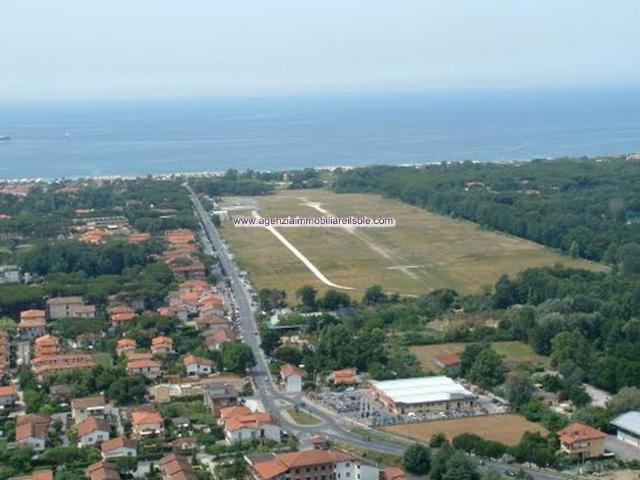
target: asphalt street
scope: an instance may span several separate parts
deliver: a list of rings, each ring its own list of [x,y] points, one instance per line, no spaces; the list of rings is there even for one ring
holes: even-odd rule
[[[185,185],[190,193],[191,200],[211,248],[216,254],[222,269],[229,281],[233,300],[237,309],[239,330],[243,340],[252,350],[257,364],[251,373],[255,387],[255,395],[262,403],[265,409],[276,418],[281,427],[298,438],[302,447],[310,445],[310,436],[319,435],[329,439],[361,448],[401,456],[406,448],[401,442],[384,441],[379,438],[383,432],[372,430],[371,436],[352,432],[349,422],[338,414],[332,414],[311,404],[300,395],[287,394],[279,390],[269,370],[267,360],[260,346],[260,339],[250,295],[237,267],[220,237],[208,214],[195,194],[188,185]],[[285,413],[287,409],[304,401],[304,409],[321,420],[320,425],[302,426],[291,421],[289,416]],[[536,480],[564,480],[570,477],[563,473],[526,469]],[[487,462],[483,468],[491,468],[500,472],[504,472],[515,467],[495,462]]]

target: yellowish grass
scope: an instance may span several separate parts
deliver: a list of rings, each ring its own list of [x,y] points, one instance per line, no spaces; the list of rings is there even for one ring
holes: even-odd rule
[[[361,291],[374,284],[380,284],[388,291],[404,294],[421,294],[437,288],[451,288],[463,293],[475,293],[493,284],[503,272],[512,275],[526,268],[562,263],[568,266],[596,269],[605,269],[601,265],[568,257],[532,242],[484,230],[472,223],[456,220],[375,195],[363,194],[336,194],[326,190],[285,191],[269,196],[251,198],[258,203],[261,216],[321,216],[320,212],[307,204],[313,201],[336,216],[394,217],[398,226],[394,228],[358,229],[354,232],[336,228],[279,228],[280,232],[292,243],[332,281],[338,284],[353,287]],[[242,267],[248,271],[257,288],[269,287],[285,289],[290,297],[301,285],[308,284],[322,291],[327,288],[268,231],[261,229],[235,228],[226,220],[221,231],[231,245]]]
[[[450,440],[463,433],[473,433],[487,440],[497,441],[509,445],[517,445],[525,431],[547,433],[546,429],[540,425],[529,421],[520,415],[508,414],[502,415],[488,416],[407,424],[384,427],[383,430],[427,442],[436,434],[443,433]]]

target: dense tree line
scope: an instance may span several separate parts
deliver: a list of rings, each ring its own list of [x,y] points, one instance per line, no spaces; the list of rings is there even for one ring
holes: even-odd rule
[[[228,195],[264,195],[273,193],[274,189],[273,184],[256,177],[252,171],[240,173],[235,170],[228,170],[224,176],[214,177],[202,177],[191,180],[190,183],[194,191],[216,197]]]
[[[370,192],[377,193],[441,213],[473,221],[485,227],[502,231],[538,242],[584,258],[616,264],[628,271],[640,272],[640,188],[640,162],[621,159],[594,160],[590,159],[559,159],[551,161],[540,160],[519,164],[474,163],[470,162],[428,165],[419,168],[382,166],[359,168],[338,173],[334,180],[333,188],[338,192]]]

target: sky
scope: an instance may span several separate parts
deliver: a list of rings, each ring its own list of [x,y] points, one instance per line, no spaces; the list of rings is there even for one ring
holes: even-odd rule
[[[157,97],[297,95],[352,92],[452,89],[556,88],[640,85],[640,7],[635,0],[175,0],[0,0],[0,101]]]

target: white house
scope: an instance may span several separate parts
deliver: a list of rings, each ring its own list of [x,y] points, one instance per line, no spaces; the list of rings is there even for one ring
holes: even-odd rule
[[[137,457],[137,442],[134,440],[128,439],[121,437],[117,437],[101,443],[102,456],[104,460],[120,457]]]
[[[193,355],[187,355],[183,360],[187,375],[193,375],[198,376],[203,375],[207,375],[211,374],[212,370],[212,362],[209,360],[201,357],[197,357]]]
[[[220,409],[220,423],[224,425],[225,437],[227,443],[256,440],[270,440],[279,442],[281,438],[281,433],[280,428],[275,422],[273,418],[270,414],[262,412],[253,412],[245,406],[232,406]]]
[[[342,459],[334,463],[334,473],[336,479],[341,479],[378,480],[380,477],[380,472],[379,468],[375,466],[358,459]]]
[[[89,417],[76,425],[76,429],[78,438],[78,447],[85,447],[98,445],[105,441],[109,440],[110,436],[110,430],[106,421],[93,417]]]
[[[292,365],[288,364],[284,364],[281,368],[281,378],[284,385],[286,393],[297,393],[302,392],[303,379],[305,375],[301,370]]]

